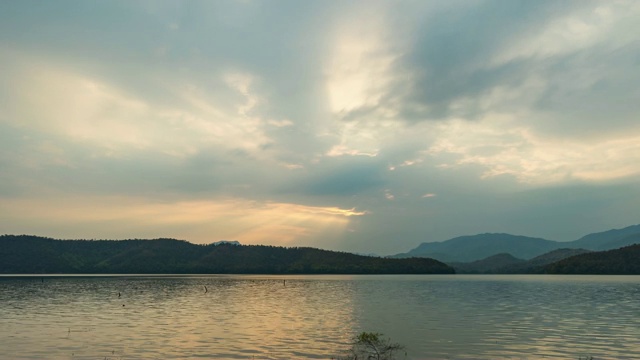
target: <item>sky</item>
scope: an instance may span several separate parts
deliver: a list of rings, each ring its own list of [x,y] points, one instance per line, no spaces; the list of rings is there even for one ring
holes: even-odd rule
[[[225,1],[21,1],[0,1],[0,234],[30,234],[66,239],[180,238],[197,244],[231,239],[246,244],[301,246],[386,255],[407,251],[421,243],[480,233],[501,232],[566,241],[594,232],[640,223],[640,24],[640,2],[634,1]]]

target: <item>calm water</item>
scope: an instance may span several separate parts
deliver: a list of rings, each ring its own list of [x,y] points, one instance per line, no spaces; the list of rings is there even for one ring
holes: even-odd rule
[[[576,358],[588,355],[598,359],[640,358],[640,277],[634,276],[440,276],[213,276],[167,277],[156,276],[0,278],[0,359],[181,359],[190,358],[259,359],[324,358],[341,354],[354,334],[361,331],[381,332],[406,346],[409,359],[458,358],[486,359],[505,358]]]

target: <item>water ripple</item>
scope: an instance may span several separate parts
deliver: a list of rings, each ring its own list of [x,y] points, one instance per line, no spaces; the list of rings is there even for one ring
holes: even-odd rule
[[[131,276],[127,277],[97,277],[7,278],[0,278],[0,358],[23,359],[177,359],[190,358],[275,359],[308,358],[327,359],[344,351],[355,333],[362,331],[378,331],[405,345],[410,359],[452,358],[456,359],[535,358],[576,359],[580,356],[592,356],[599,359],[631,359],[640,357],[637,337],[640,332],[640,277],[462,276],[205,276],[177,277]]]

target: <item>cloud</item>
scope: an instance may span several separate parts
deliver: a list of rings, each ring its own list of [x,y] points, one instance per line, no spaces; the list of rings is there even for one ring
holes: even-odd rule
[[[226,148],[238,148],[250,151],[258,148],[269,141],[263,130],[263,120],[249,114],[256,101],[254,95],[249,93],[249,83],[240,84],[227,81],[230,87],[241,94],[239,102],[217,106],[215,98],[195,87],[189,87],[175,93],[183,100],[183,107],[172,107],[150,102],[95,78],[73,72],[50,63],[45,64],[28,56],[8,56],[6,81],[7,87],[1,92],[12,94],[3,99],[2,105],[5,110],[4,121],[16,126],[66,137],[71,141],[86,143],[97,149],[101,148],[116,153],[120,150],[151,149],[177,156],[192,153],[200,145],[213,143]]]
[[[316,196],[347,196],[356,195],[376,187],[383,184],[382,173],[384,169],[380,164],[375,161],[366,162],[359,159],[352,161],[348,161],[335,166],[329,165],[328,171],[324,174],[317,174],[304,183],[303,192]]]
[[[75,237],[140,237],[171,236],[194,241],[235,237],[251,242],[303,244],[364,252],[398,252],[426,240],[441,240],[464,233],[502,231],[567,239],[581,234],[580,221],[586,218],[593,231],[631,223],[637,192],[630,188],[640,173],[638,112],[638,5],[633,2],[414,1],[296,2],[126,2],[93,3],[64,0],[54,3],[13,2],[0,4],[0,146],[0,203],[15,205],[19,212],[3,206],[1,231]],[[37,209],[54,209],[65,197],[74,201],[55,215]],[[563,192],[574,194],[570,201],[557,195]]]
[[[503,175],[513,176],[522,183],[540,185],[580,181],[587,182],[601,182],[637,176],[640,172],[640,153],[640,132],[630,134],[612,139],[584,139],[579,141],[560,138],[543,137],[526,128],[520,128],[505,120],[490,116],[488,120],[475,123],[469,123],[462,121],[454,121],[441,126],[441,138],[432,145],[429,153],[436,158],[442,158],[441,167],[464,166],[472,164],[479,165],[485,169],[481,178],[487,178]],[[450,154],[456,155],[455,159],[447,159],[440,156]]]
[[[639,52],[636,37],[628,31],[638,26],[632,20],[639,11],[638,6],[630,2],[608,3],[563,3],[545,2],[531,3],[514,1],[507,4],[500,2],[456,3],[414,12],[419,19],[408,33],[413,45],[405,48],[395,71],[407,75],[405,84],[386,97],[398,105],[401,119],[407,121],[446,121],[463,118],[473,121],[484,118],[490,113],[510,113],[542,132],[570,137],[599,134],[621,129],[633,123],[637,108],[633,99],[639,97],[635,88],[636,72],[628,72]],[[609,117],[607,122],[600,120],[605,116]]]
[[[3,201],[0,211],[8,216],[7,231],[19,233],[25,222],[39,224],[32,227],[33,232],[45,235],[51,228],[64,238],[93,238],[98,234],[104,238],[117,238],[180,237],[187,228],[191,242],[208,243],[223,239],[234,239],[246,244],[267,243],[281,245],[308,243],[319,240],[323,235],[339,236],[349,223],[349,217],[365,216],[365,212],[334,207],[316,207],[285,203],[263,202],[235,198],[226,198],[191,200],[166,200],[127,196],[64,196],[64,197],[17,199]]]

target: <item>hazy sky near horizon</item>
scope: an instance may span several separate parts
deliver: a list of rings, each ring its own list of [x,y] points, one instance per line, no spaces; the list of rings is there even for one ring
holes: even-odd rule
[[[570,241],[588,233],[640,223],[640,1],[620,1],[48,1],[0,1],[0,233],[41,235],[59,238],[142,238],[173,237],[201,244],[225,239],[250,244],[302,246],[381,254],[404,252],[426,241],[441,241],[455,236],[487,232],[502,232]]]

